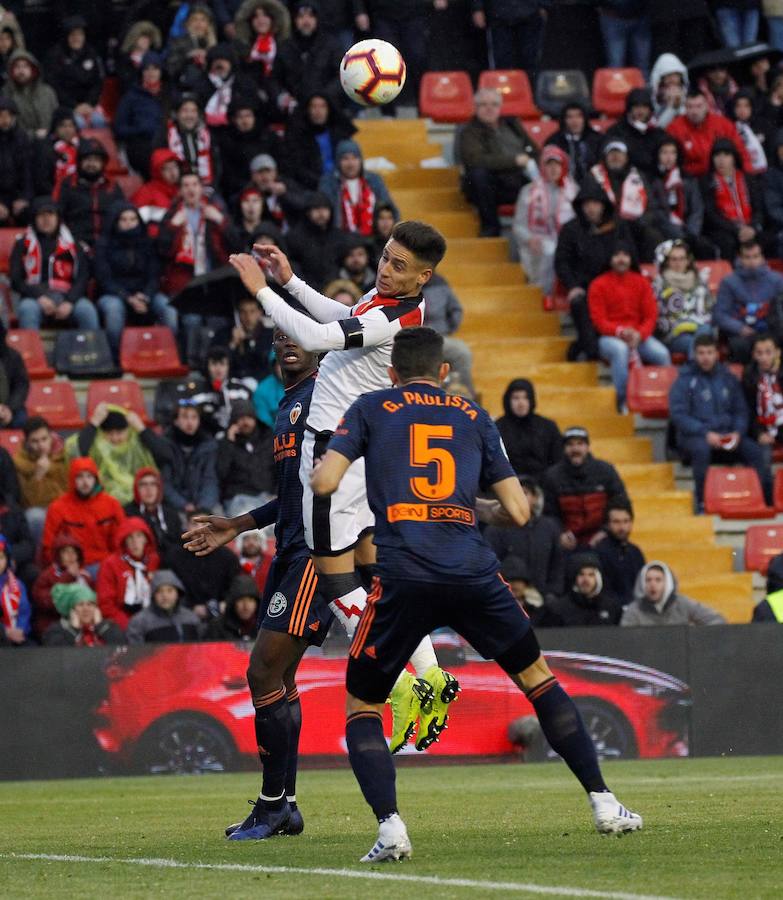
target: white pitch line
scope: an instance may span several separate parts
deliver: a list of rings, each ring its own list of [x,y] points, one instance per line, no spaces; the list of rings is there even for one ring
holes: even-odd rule
[[[481,889],[544,895],[584,898],[602,898],[606,900],[675,900],[667,897],[624,892],[606,891],[564,886],[554,886],[529,883],[483,881],[468,879],[395,873],[385,873],[372,870],[361,870],[221,863],[189,863],[172,859],[152,858],[123,858],[33,853],[0,853],[0,859],[23,861],[43,861],[73,863],[114,863],[166,869],[189,869],[244,872],[249,873],[315,875],[331,877],[377,881],[402,882],[431,885],[436,887]]]

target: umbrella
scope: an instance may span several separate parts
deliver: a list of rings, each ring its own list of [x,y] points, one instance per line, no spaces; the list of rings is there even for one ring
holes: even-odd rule
[[[766,43],[756,42],[735,48],[722,48],[701,53],[689,62],[687,66],[689,73],[696,74],[714,67],[724,67],[730,69],[748,65],[759,58],[767,57],[773,66],[780,60],[783,54]]]
[[[171,301],[173,306],[181,313],[187,313],[228,318],[233,318],[234,309],[240,300],[248,294],[236,271],[231,265],[225,265],[206,274],[193,278]]]

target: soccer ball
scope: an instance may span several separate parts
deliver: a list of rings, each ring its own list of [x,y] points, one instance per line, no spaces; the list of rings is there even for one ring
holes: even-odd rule
[[[345,54],[340,65],[340,79],[343,89],[349,98],[363,106],[379,106],[393,101],[399,94],[405,84],[406,74],[406,65],[399,51],[390,43],[376,39],[367,39],[354,44]]]

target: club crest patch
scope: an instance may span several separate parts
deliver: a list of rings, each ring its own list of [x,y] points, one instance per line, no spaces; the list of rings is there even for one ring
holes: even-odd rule
[[[299,418],[301,414],[302,410],[302,406],[300,402],[297,402],[291,410],[289,415],[290,423],[293,425],[295,425]]]
[[[271,617],[276,617],[282,614],[287,609],[287,598],[280,592],[276,592],[272,597],[269,603],[267,613]]]

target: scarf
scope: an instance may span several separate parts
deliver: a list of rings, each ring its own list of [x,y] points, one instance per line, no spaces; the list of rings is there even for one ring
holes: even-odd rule
[[[757,389],[756,410],[758,422],[768,434],[776,435],[779,428],[783,427],[783,395],[778,384],[776,373],[760,374]]]
[[[175,257],[175,263],[192,267],[194,276],[204,274],[207,270],[206,233],[206,220],[201,210],[200,212],[197,230],[194,234],[187,219],[180,229],[179,238],[179,244]]]
[[[750,174],[759,174],[765,172],[768,167],[767,158],[762,144],[757,135],[749,124],[744,122],[736,121],[735,126],[744,145],[748,153],[751,163],[751,167]]]
[[[659,309],[658,330],[669,339],[683,333],[693,333],[701,325],[710,323],[712,312],[713,298],[707,286],[703,282],[697,272],[690,270],[684,273],[676,273],[667,268],[655,281],[654,290],[657,298]]]
[[[106,643],[98,634],[94,625],[89,625],[80,627],[75,639],[75,645],[89,647],[98,646],[102,646]]]
[[[46,265],[46,281],[52,290],[65,294],[70,290],[77,272],[78,261],[76,244],[70,230],[62,223],[58,231],[54,252],[49,258]],[[40,242],[33,227],[29,226],[23,236],[24,264],[27,282],[31,284],[40,284],[43,276],[43,262]]]
[[[142,88],[151,95],[156,97],[160,95],[162,87],[162,82],[160,78],[154,80],[150,80],[145,76],[142,80]]]
[[[698,82],[698,89],[703,93],[707,100],[710,111],[718,114],[725,115],[731,98],[738,92],[738,86],[734,79],[730,77],[724,87],[721,91],[714,91],[710,88],[709,83],[706,77],[701,77]]]
[[[131,569],[130,577],[126,577],[125,592],[123,602],[125,611],[131,614],[145,608],[150,604],[151,596],[150,584],[147,576],[148,568],[146,562],[142,560],[137,560],[127,555],[123,555],[122,559]]]
[[[190,147],[190,154],[183,140],[182,134],[174,122],[169,121],[167,137],[168,147],[177,157],[181,161],[187,163],[196,170],[206,185],[212,185],[214,176],[212,161],[210,132],[206,126],[198,126],[195,132],[186,136],[186,140]]]
[[[77,170],[77,154],[79,141],[77,136],[71,143],[63,140],[58,140],[53,143],[53,148],[55,155],[55,161],[54,184],[52,193],[55,198],[59,198],[62,182],[66,179],[76,174]]]
[[[356,203],[352,201],[348,183],[343,180],[341,188],[342,225],[344,231],[355,232],[367,237],[373,233],[373,215],[376,199],[374,194],[367,181],[364,177],[360,177],[358,199]]]
[[[228,107],[232,98],[232,89],[234,78],[232,73],[225,81],[217,75],[209,74],[209,80],[215,88],[215,91],[209,99],[205,107],[205,117],[207,125],[211,127],[227,126],[228,122]]]
[[[552,203],[552,186],[545,182],[543,178],[539,178],[532,182],[528,200],[527,216],[528,220],[528,227],[531,233],[554,238],[558,235],[562,226],[575,216],[572,203],[578,189],[576,183],[571,179],[566,178],[564,185],[560,187],[555,187],[555,202]]]
[[[5,628],[15,628],[18,618],[19,610],[21,602],[21,587],[19,582],[11,571],[5,572],[5,582],[0,592],[0,621]]]
[[[672,224],[683,226],[686,212],[685,207],[685,201],[684,184],[679,167],[675,166],[663,175],[663,182],[669,214],[669,219]]]
[[[728,180],[716,172],[713,175],[713,188],[716,206],[720,214],[726,219],[734,223],[749,224],[751,220],[752,212],[746,181],[744,175],[741,171],[736,171],[732,180]]]
[[[618,202],[611,183],[607,169],[603,164],[599,163],[592,167],[590,171],[594,178],[601,186],[617,210],[620,218],[631,220],[639,219],[645,212],[647,205],[647,192],[640,174],[634,167],[630,168],[622,184],[621,196]]]
[[[260,62],[263,64],[264,76],[270,76],[276,55],[276,42],[274,36],[270,33],[266,34],[259,34],[249,54],[248,59],[253,62]]]

